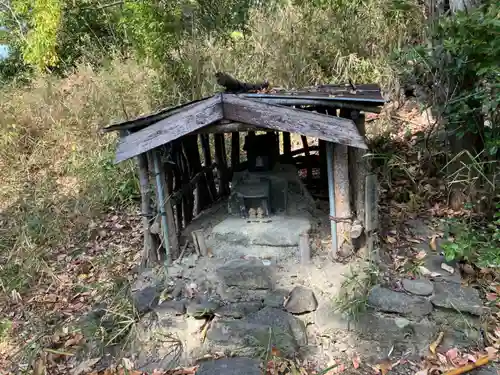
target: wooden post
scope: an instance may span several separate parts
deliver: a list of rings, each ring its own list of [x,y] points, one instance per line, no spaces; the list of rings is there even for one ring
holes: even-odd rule
[[[167,214],[165,210],[167,203],[166,189],[165,187],[166,183],[165,176],[161,167],[160,155],[158,149],[154,149],[151,153],[152,153],[152,158],[154,170],[156,186],[156,192],[158,209],[160,217],[161,225],[161,230],[163,241],[163,245],[165,252],[165,264],[167,265],[171,264],[170,242],[168,225],[167,218]]]
[[[300,259],[300,263],[304,265],[309,264],[311,260],[310,246],[309,241],[309,234],[306,232],[304,232],[299,235],[299,247]]]
[[[180,150],[180,144],[177,140],[173,142],[171,151],[173,160],[174,160],[175,164],[172,169],[173,173],[174,182],[174,186],[173,191],[180,191],[182,188],[182,175],[180,167],[181,164],[180,157],[181,148]],[[183,227],[183,216],[182,199],[179,199],[176,203],[175,207],[175,211],[177,226],[177,238],[179,238],[181,232]]]
[[[306,136],[301,136],[301,138],[306,157],[305,158],[306,162],[307,178],[307,183],[310,183],[312,180],[312,170],[310,153],[308,144]]]
[[[351,190],[351,196],[356,220],[362,228],[359,237],[354,237],[357,241],[353,241],[357,250],[364,248],[366,251],[366,233],[364,233],[366,227],[365,220],[366,202],[365,204],[366,186],[366,176],[368,175],[369,167],[368,162],[365,156],[367,154],[366,150],[349,147],[349,172],[352,189]],[[361,135],[365,137],[365,116],[358,111],[352,110],[349,115],[355,123]],[[369,254],[363,254],[367,256]]]
[[[179,242],[178,235],[179,231],[176,226],[174,216],[173,202],[171,198],[174,192],[173,189],[173,174],[171,166],[168,164],[164,164],[164,172],[166,181],[165,190],[166,200],[164,204],[164,210],[166,213],[169,239],[170,247],[170,253],[171,259],[176,259],[179,255]]]
[[[199,230],[194,230],[192,233],[193,242],[196,250],[200,256],[207,256],[208,254],[208,249],[205,240],[204,233],[203,229],[197,229]]]
[[[195,135],[189,135],[184,137],[184,145],[189,166],[189,174],[190,180],[202,170],[201,160],[197,141],[198,137]],[[198,179],[195,185],[196,193],[196,199],[193,199],[193,202],[196,202],[196,207],[193,207],[194,214],[197,215],[207,206],[209,199],[209,194],[207,185],[203,179]]]
[[[204,158],[204,166],[206,167],[212,165],[209,134],[200,134],[200,140],[202,147]],[[216,188],[213,173],[211,168],[205,174],[209,191],[211,199],[213,203],[217,198],[217,190]]]
[[[193,216],[194,202],[193,190],[187,191],[182,190],[183,193],[182,198],[182,202],[184,222],[184,227],[187,227],[191,221]],[[186,149],[184,146],[184,142],[182,142],[181,150],[179,159],[180,159],[181,172],[182,180],[182,187],[186,186],[190,181],[190,176],[189,165],[186,154]]]
[[[352,245],[350,232],[351,232],[352,217],[350,192],[349,175],[348,146],[339,144],[336,144],[334,150],[334,158],[335,162],[334,167],[335,191],[335,196],[336,220],[338,224],[337,227],[337,239],[339,254],[342,256],[348,256],[352,250]],[[340,110],[340,116],[348,116],[350,115]]]
[[[151,205],[151,187],[149,179],[149,173],[148,162],[146,154],[141,154],[137,156],[139,180],[141,196],[141,211],[144,241],[142,258],[141,263],[142,267],[146,267],[150,266],[154,263],[159,261],[157,251],[159,245],[155,236],[150,231],[150,225],[153,218],[153,211]]]
[[[229,178],[228,173],[227,162],[225,154],[224,134],[214,134],[215,152],[215,162],[216,162],[220,177],[219,186],[219,195],[224,196],[229,195]]]
[[[232,132],[231,135],[231,169],[233,173],[238,171],[240,160],[240,133],[238,132]]]
[[[320,167],[320,186],[323,187],[327,185],[327,164],[326,159],[327,161],[326,152],[326,141],[319,139],[318,142],[319,149]]]
[[[290,163],[292,158],[291,151],[291,137],[289,132],[282,132],[283,142],[283,152],[285,163]]]

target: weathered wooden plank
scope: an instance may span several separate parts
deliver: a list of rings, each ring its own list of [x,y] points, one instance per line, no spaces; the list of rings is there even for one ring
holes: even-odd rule
[[[245,99],[232,94],[222,94],[222,98],[224,110],[224,118],[231,120],[268,128],[285,132],[297,133],[306,136],[318,138],[336,143],[364,149],[367,149],[367,145],[352,120],[281,106],[268,104],[249,99]]]
[[[220,122],[214,123],[199,129],[193,132],[195,134],[210,134],[227,133],[240,132],[259,131],[263,131],[267,130],[256,125],[251,125],[233,121],[227,122]]]
[[[227,163],[225,149],[224,134],[214,134],[215,155],[215,159],[217,166],[219,174],[219,196],[224,196],[229,195],[230,191],[229,186],[229,179]]]
[[[223,111],[221,99],[221,95],[217,95],[206,100],[195,103],[191,106],[186,106],[183,111],[178,112],[173,115],[163,119],[156,123],[135,133],[130,134],[119,143],[116,155],[115,162],[120,162],[150,150],[210,124],[223,118]]]
[[[156,250],[158,246],[157,239],[150,231],[150,224],[153,218],[153,211],[151,205],[151,187],[149,177],[149,172],[147,156],[145,153],[137,157],[139,180],[141,196],[141,211],[144,241],[141,263],[143,267],[151,266],[155,263],[158,262]]]
[[[365,221],[365,180],[368,173],[368,162],[365,156],[367,151],[354,148],[349,148],[349,167],[352,185],[352,192],[354,207],[356,213],[356,217],[363,225]],[[363,136],[365,135],[365,116],[357,111],[351,111],[351,117],[355,122],[358,129]]]
[[[207,134],[200,134],[200,140],[202,147],[204,158],[204,166],[206,167],[212,165],[212,160],[211,155],[209,135]],[[213,203],[217,198],[217,190],[215,184],[213,173],[211,168],[207,170],[205,175],[210,195],[211,203]]]
[[[165,176],[166,181],[165,190],[166,194],[166,198],[164,204],[164,210],[167,216],[167,226],[168,230],[169,242],[171,250],[170,255],[172,259],[176,259],[179,255],[180,250],[179,247],[179,243],[177,234],[179,229],[176,226],[173,206],[174,204],[172,199],[173,189],[173,173],[171,165],[172,164],[166,163],[163,166],[163,172]]]

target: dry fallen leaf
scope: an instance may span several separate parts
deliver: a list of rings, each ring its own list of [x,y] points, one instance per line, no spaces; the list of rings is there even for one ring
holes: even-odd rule
[[[442,364],[444,365],[448,364],[448,360],[447,360],[446,356],[440,353],[436,353],[437,357]]]
[[[492,359],[496,358],[498,353],[498,349],[497,349],[493,347],[486,347],[485,350],[489,358]]]
[[[435,235],[433,235],[431,239],[429,244],[431,249],[434,251],[437,251],[437,241],[436,243],[437,236]]]
[[[430,350],[432,354],[436,354],[436,350],[439,345],[440,345],[442,341],[444,336],[444,332],[440,332],[438,335],[437,339],[432,343],[430,344],[429,349]]]
[[[391,244],[393,244],[397,242],[397,241],[394,237],[388,236],[387,235],[386,240],[387,242]]]
[[[458,356],[458,350],[455,348],[451,348],[453,349],[449,349],[446,353],[446,357],[447,357],[449,361],[454,361]]]
[[[427,256],[427,252],[423,250],[422,250],[418,252],[415,257],[417,260],[421,260],[425,258]]]
[[[82,375],[86,373],[91,371],[93,367],[101,358],[100,357],[96,358],[89,359],[80,363],[77,367],[72,370],[71,373],[73,375]]]
[[[420,370],[413,375],[428,375],[428,369],[424,369]]]
[[[378,373],[382,375],[386,375],[388,372],[388,371],[392,369],[392,364],[391,360],[387,358],[387,359],[382,360],[374,366],[373,367]]]
[[[354,369],[358,369],[360,365],[360,358],[361,357],[357,356],[353,358],[352,361]]]

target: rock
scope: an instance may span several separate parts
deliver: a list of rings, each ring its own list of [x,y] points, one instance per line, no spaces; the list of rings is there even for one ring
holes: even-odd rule
[[[296,342],[300,347],[307,346],[307,336],[305,324],[298,318],[285,311],[268,307],[266,307],[259,311],[249,315],[246,319],[251,323],[261,324],[272,327],[273,331],[277,329],[286,332],[291,331]]]
[[[142,315],[148,312],[158,304],[160,294],[156,286],[148,286],[143,289],[136,290],[131,292],[132,302],[134,307],[138,314]]]
[[[444,256],[438,255],[430,255],[424,258],[424,266],[426,270],[431,274],[428,275],[437,275],[432,277],[434,278],[460,284],[461,282],[461,278],[459,270],[455,262],[447,262]],[[450,273],[443,269],[442,266],[443,263],[453,268],[455,273]]]
[[[275,291],[269,292],[265,297],[263,301],[264,306],[276,308],[283,309],[284,304],[285,300],[288,295],[288,292],[281,290],[277,290]]]
[[[262,308],[262,304],[259,302],[239,302],[237,303],[231,303],[227,305],[218,308],[215,312],[216,316],[233,318],[240,319],[249,314],[256,312]]]
[[[397,292],[384,288],[377,284],[370,292],[368,298],[368,303],[373,307],[380,311],[403,314],[405,315],[417,317],[422,317],[432,312],[432,304],[426,299],[422,297],[408,295],[403,293]]]
[[[463,287],[459,284],[442,282],[437,282],[433,284],[435,293],[431,300],[435,306],[445,308],[451,309],[480,316],[484,312],[484,308],[478,292],[477,290],[470,287]]]
[[[216,360],[203,361],[200,365],[196,372],[196,375],[232,375],[236,374],[241,375],[261,375],[260,362],[257,360],[249,358],[236,357],[234,358],[227,358]]]
[[[450,327],[457,330],[462,330],[467,329],[470,327],[480,327],[481,321],[479,317],[467,314],[463,314],[457,311],[446,309],[434,309],[434,310],[431,316],[433,321],[436,322],[437,325],[445,327]]]
[[[272,285],[270,269],[271,267],[263,265],[261,261],[254,259],[246,260],[236,259],[226,263],[224,266],[220,267],[216,270],[216,274],[224,284],[230,287],[237,287],[243,289],[271,289]]]
[[[284,306],[285,310],[293,314],[298,314],[310,312],[314,311],[318,308],[318,303],[313,291],[310,289],[300,285],[294,287],[290,293],[288,298]]]
[[[259,358],[266,353],[270,341],[284,356],[289,357],[295,355],[298,350],[298,346],[290,329],[290,327],[285,325],[281,327],[249,322],[247,319],[226,321],[224,320],[214,320],[207,334],[203,350],[205,354],[208,353],[223,353],[228,356],[235,356]]]
[[[246,219],[231,217],[227,218],[213,227],[212,232],[213,237],[219,241],[246,246],[251,245],[257,245],[279,247],[287,247],[298,246],[300,233],[309,231],[311,227],[309,220],[304,217],[284,216],[273,216],[271,223],[253,223],[249,226]]]
[[[175,315],[182,315],[186,313],[186,302],[182,300],[181,301],[171,300],[169,301],[165,301],[158,305],[154,310],[156,313],[161,315],[167,313],[171,313]]]
[[[215,311],[219,308],[218,304],[214,302],[206,302],[198,303],[192,302],[194,303],[190,303],[187,307],[187,313],[188,315],[198,319],[204,317],[213,315]]]
[[[473,347],[481,347],[483,341],[481,332],[473,327],[469,327],[465,329],[461,330],[456,330],[451,328],[445,329],[441,327],[440,330],[444,332],[444,337],[442,342],[440,345],[440,350],[446,351],[452,348],[457,348],[461,349]]]
[[[355,330],[365,339],[373,340],[388,347],[394,346],[395,352],[407,352],[410,354],[423,355],[427,353],[429,343],[432,342],[437,331],[435,324],[426,319],[422,319],[419,323],[399,317],[388,316],[373,312],[368,312],[361,315],[357,320],[353,322]]]
[[[408,279],[403,279],[402,283],[404,288],[406,291],[415,295],[428,296],[432,294],[434,288],[432,283],[428,280],[424,279],[418,279],[414,280]]]

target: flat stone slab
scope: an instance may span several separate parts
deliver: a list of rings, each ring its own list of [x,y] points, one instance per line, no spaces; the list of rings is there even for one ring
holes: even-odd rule
[[[291,314],[285,311],[270,307],[266,307],[255,313],[251,314],[246,318],[249,322],[269,326],[274,330],[279,330],[285,332],[291,331],[297,344],[302,347],[307,345],[307,337],[306,328],[304,322]]]
[[[450,283],[442,282],[437,282],[433,284],[435,293],[431,300],[435,306],[454,310],[480,316],[484,312],[484,308],[478,292],[477,290],[470,287],[463,287],[459,284],[448,282]]]
[[[438,255],[429,255],[424,258],[424,268],[430,272],[430,274],[424,276],[428,276],[435,275],[431,277],[438,280],[443,280],[460,284],[462,280],[459,270],[455,262],[447,262],[444,256]],[[450,273],[442,268],[441,266],[443,263],[449,266],[454,269],[454,273]]]
[[[289,293],[283,290],[275,290],[273,291],[268,293],[265,297],[263,301],[263,304],[268,307],[278,308],[279,309],[283,309],[284,303]]]
[[[409,279],[403,279],[402,284],[405,290],[410,293],[416,295],[424,296],[428,296],[432,294],[434,289],[433,283],[426,279],[417,279],[413,280]]]
[[[271,270],[270,266],[265,266],[261,260],[253,259],[248,260],[240,259],[235,259],[228,262],[223,266],[217,269],[216,273],[222,283],[230,287],[237,287],[243,289],[268,289],[272,288]]]
[[[240,218],[231,217],[224,220],[212,229],[212,235],[219,240],[246,245],[281,246],[298,246],[300,233],[309,231],[311,227],[308,218],[284,216],[273,216],[270,222],[264,222],[267,220],[262,220],[262,222],[252,222],[248,223],[249,220]]]
[[[196,372],[196,375],[236,375],[234,374],[243,375],[261,375],[260,362],[251,358],[235,357],[233,358],[226,358],[217,360],[203,361],[200,365]]]
[[[249,314],[256,312],[262,308],[262,304],[259,302],[239,302],[235,303],[231,303],[227,305],[221,307],[216,310],[215,313],[216,316],[224,317],[228,317],[238,319],[240,319]]]
[[[318,308],[318,303],[314,292],[310,289],[300,285],[294,287],[290,293],[286,302],[284,306],[285,310],[293,314],[300,314],[314,311]]]
[[[425,298],[417,296],[411,296],[404,293],[397,292],[384,288],[377,284],[370,292],[368,298],[368,303],[377,310],[385,312],[397,313],[417,317],[422,317],[432,312],[433,308],[431,303]]]
[[[363,338],[367,338],[378,342],[384,345],[393,346],[395,351],[403,353],[406,352],[417,355],[423,355],[427,354],[429,344],[433,339],[437,332],[435,324],[427,319],[423,319],[419,322],[415,322],[401,317],[393,316],[387,316],[379,313],[370,312],[362,314],[358,320],[354,322],[354,328]]]
[[[288,326],[283,326],[279,327],[256,323],[251,322],[246,319],[240,320],[215,320],[208,331],[201,355],[211,353],[222,353],[227,356],[235,356],[256,358],[260,358],[265,355],[267,349],[270,341],[277,349],[287,357],[295,355],[299,349],[293,334]]]

